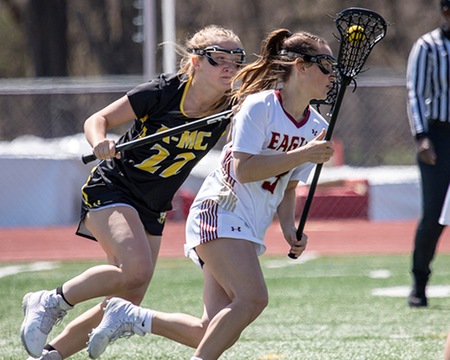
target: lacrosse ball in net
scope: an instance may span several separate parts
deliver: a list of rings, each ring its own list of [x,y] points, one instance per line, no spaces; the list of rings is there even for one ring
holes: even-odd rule
[[[349,27],[347,31],[347,34],[349,42],[353,43],[357,43],[365,39],[366,36],[364,32],[364,28],[362,26],[358,25],[354,25],[350,27]]]

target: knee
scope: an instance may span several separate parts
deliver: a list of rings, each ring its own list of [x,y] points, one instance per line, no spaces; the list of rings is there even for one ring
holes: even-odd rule
[[[264,310],[268,305],[269,301],[268,299],[268,295],[267,291],[261,290],[260,292],[252,294],[248,298],[243,299],[243,303],[246,308],[246,311],[250,316],[252,320],[258,317]]]
[[[136,289],[130,291],[118,293],[112,296],[113,297],[118,297],[128,301],[138,306],[141,304],[145,296],[147,287],[142,287],[144,288]],[[107,305],[109,300],[112,297],[106,297],[101,304],[102,309],[105,309]]]
[[[122,265],[123,279],[123,286],[126,291],[129,291],[145,287],[146,288],[150,282],[153,274],[154,268],[153,264],[150,262],[141,262],[137,261],[136,265],[130,266]]]
[[[257,316],[262,313],[264,309],[268,306],[269,301],[267,293],[265,293],[263,297],[258,298],[254,305],[254,312],[256,315]]]
[[[130,276],[129,275],[125,281],[124,287],[126,291],[130,291],[138,289],[145,287],[145,289],[149,285],[151,277],[149,274],[141,273],[137,273]]]

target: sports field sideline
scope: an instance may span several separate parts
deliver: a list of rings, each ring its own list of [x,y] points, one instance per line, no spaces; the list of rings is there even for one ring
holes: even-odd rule
[[[364,220],[346,220],[336,221],[310,221],[306,224],[305,231],[309,237],[309,241],[307,250],[324,255],[361,255],[407,254],[411,252],[416,220],[389,222],[376,222]],[[0,229],[0,262],[46,260],[78,260],[101,259],[105,256],[96,242],[75,236],[75,225],[66,227],[30,228],[6,228]],[[164,232],[161,250],[161,257],[183,257],[184,229],[184,221],[168,221]],[[278,224],[274,222],[266,235],[267,255],[282,255],[286,253],[287,246],[283,238]],[[450,232],[446,231],[440,240],[438,252],[443,253],[450,253]]]

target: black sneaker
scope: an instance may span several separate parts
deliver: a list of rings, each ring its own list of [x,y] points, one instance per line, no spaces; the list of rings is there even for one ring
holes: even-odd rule
[[[424,290],[419,292],[415,286],[408,297],[408,305],[411,307],[427,307],[428,305],[428,301]]]

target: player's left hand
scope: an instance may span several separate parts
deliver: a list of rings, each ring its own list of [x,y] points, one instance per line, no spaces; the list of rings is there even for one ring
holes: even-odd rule
[[[290,253],[294,255],[297,259],[305,250],[307,245],[308,236],[307,235],[303,233],[302,236],[301,240],[297,240],[296,235],[296,230],[286,238],[291,247],[290,249]]]

